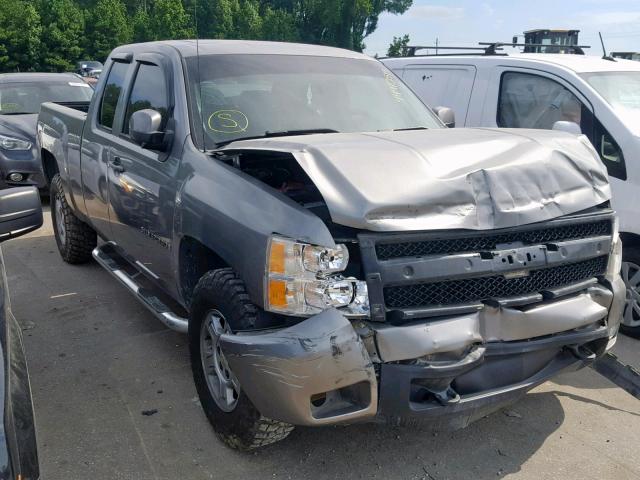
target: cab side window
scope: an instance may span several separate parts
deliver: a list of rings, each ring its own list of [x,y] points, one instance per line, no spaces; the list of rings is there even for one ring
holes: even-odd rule
[[[498,102],[497,123],[499,127],[516,128],[552,129],[555,121],[570,121],[578,124],[594,146],[611,176],[626,180],[626,171],[622,151],[614,139],[604,128],[589,109],[571,92],[561,84],[553,80],[539,75],[516,72],[505,72],[502,76]]]
[[[499,127],[513,128],[551,129],[556,121],[568,121],[573,122],[583,127],[585,122],[584,115],[588,110],[577,97],[566,88],[554,80],[537,75],[517,72],[505,72],[502,76],[498,104],[497,123]]]
[[[127,106],[123,127],[123,132],[128,135],[129,129],[129,122],[131,115],[137,111],[144,109],[154,109],[162,115],[161,132],[165,128],[168,118],[168,98],[166,81],[164,73],[160,67],[155,65],[140,63]]]
[[[98,124],[108,129],[112,129],[116,110],[123,87],[125,78],[129,64],[117,62],[114,62],[109,72],[100,105],[98,120]]]

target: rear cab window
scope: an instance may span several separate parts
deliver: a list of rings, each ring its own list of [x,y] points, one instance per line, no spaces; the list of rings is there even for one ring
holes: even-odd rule
[[[129,64],[117,62],[114,62],[109,72],[102,96],[98,117],[98,124],[110,131],[113,127],[116,109],[124,87],[125,78]]]

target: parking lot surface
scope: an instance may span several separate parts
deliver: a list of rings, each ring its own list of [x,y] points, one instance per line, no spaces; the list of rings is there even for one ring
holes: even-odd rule
[[[497,478],[538,479],[640,479],[640,402],[590,369],[562,376],[533,390],[522,401],[461,431],[436,433],[425,429],[390,428],[378,425],[296,429],[284,442],[249,454],[230,450],[217,439],[200,408],[191,376],[186,337],[167,329],[113,279],[95,264],[69,266],[59,258],[47,213],[44,228],[3,245],[13,311],[22,326],[30,371],[35,407],[42,478],[47,480],[100,479],[298,479],[368,478],[389,479],[493,479]],[[640,341],[621,336],[616,351],[623,360],[640,367]]]

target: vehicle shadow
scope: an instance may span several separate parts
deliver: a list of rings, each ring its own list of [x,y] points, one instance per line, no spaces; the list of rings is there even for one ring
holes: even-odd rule
[[[287,440],[255,453],[255,462],[265,462],[265,468],[271,468],[274,477],[295,478],[414,478],[431,480],[436,479],[492,479],[520,471],[521,467],[542,445],[551,433],[557,430],[564,420],[564,411],[555,393],[543,392],[530,394],[513,406],[484,418],[465,429],[451,432],[434,432],[425,427],[417,428],[398,428],[381,425],[356,425],[341,427],[311,428],[297,428]],[[280,465],[273,471],[273,464]]]

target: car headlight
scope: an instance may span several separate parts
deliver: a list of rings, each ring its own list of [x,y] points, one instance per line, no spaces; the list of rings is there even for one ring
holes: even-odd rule
[[[315,314],[332,307],[341,309],[345,315],[363,317],[369,314],[368,296],[366,282],[340,275],[347,267],[349,259],[348,248],[341,243],[334,248],[328,248],[297,242],[281,237],[272,237],[269,246],[267,261],[266,296],[265,306],[268,310],[292,315],[303,316]]]
[[[29,150],[32,145],[30,142],[23,140],[3,135],[0,135],[0,148],[7,150]]]

